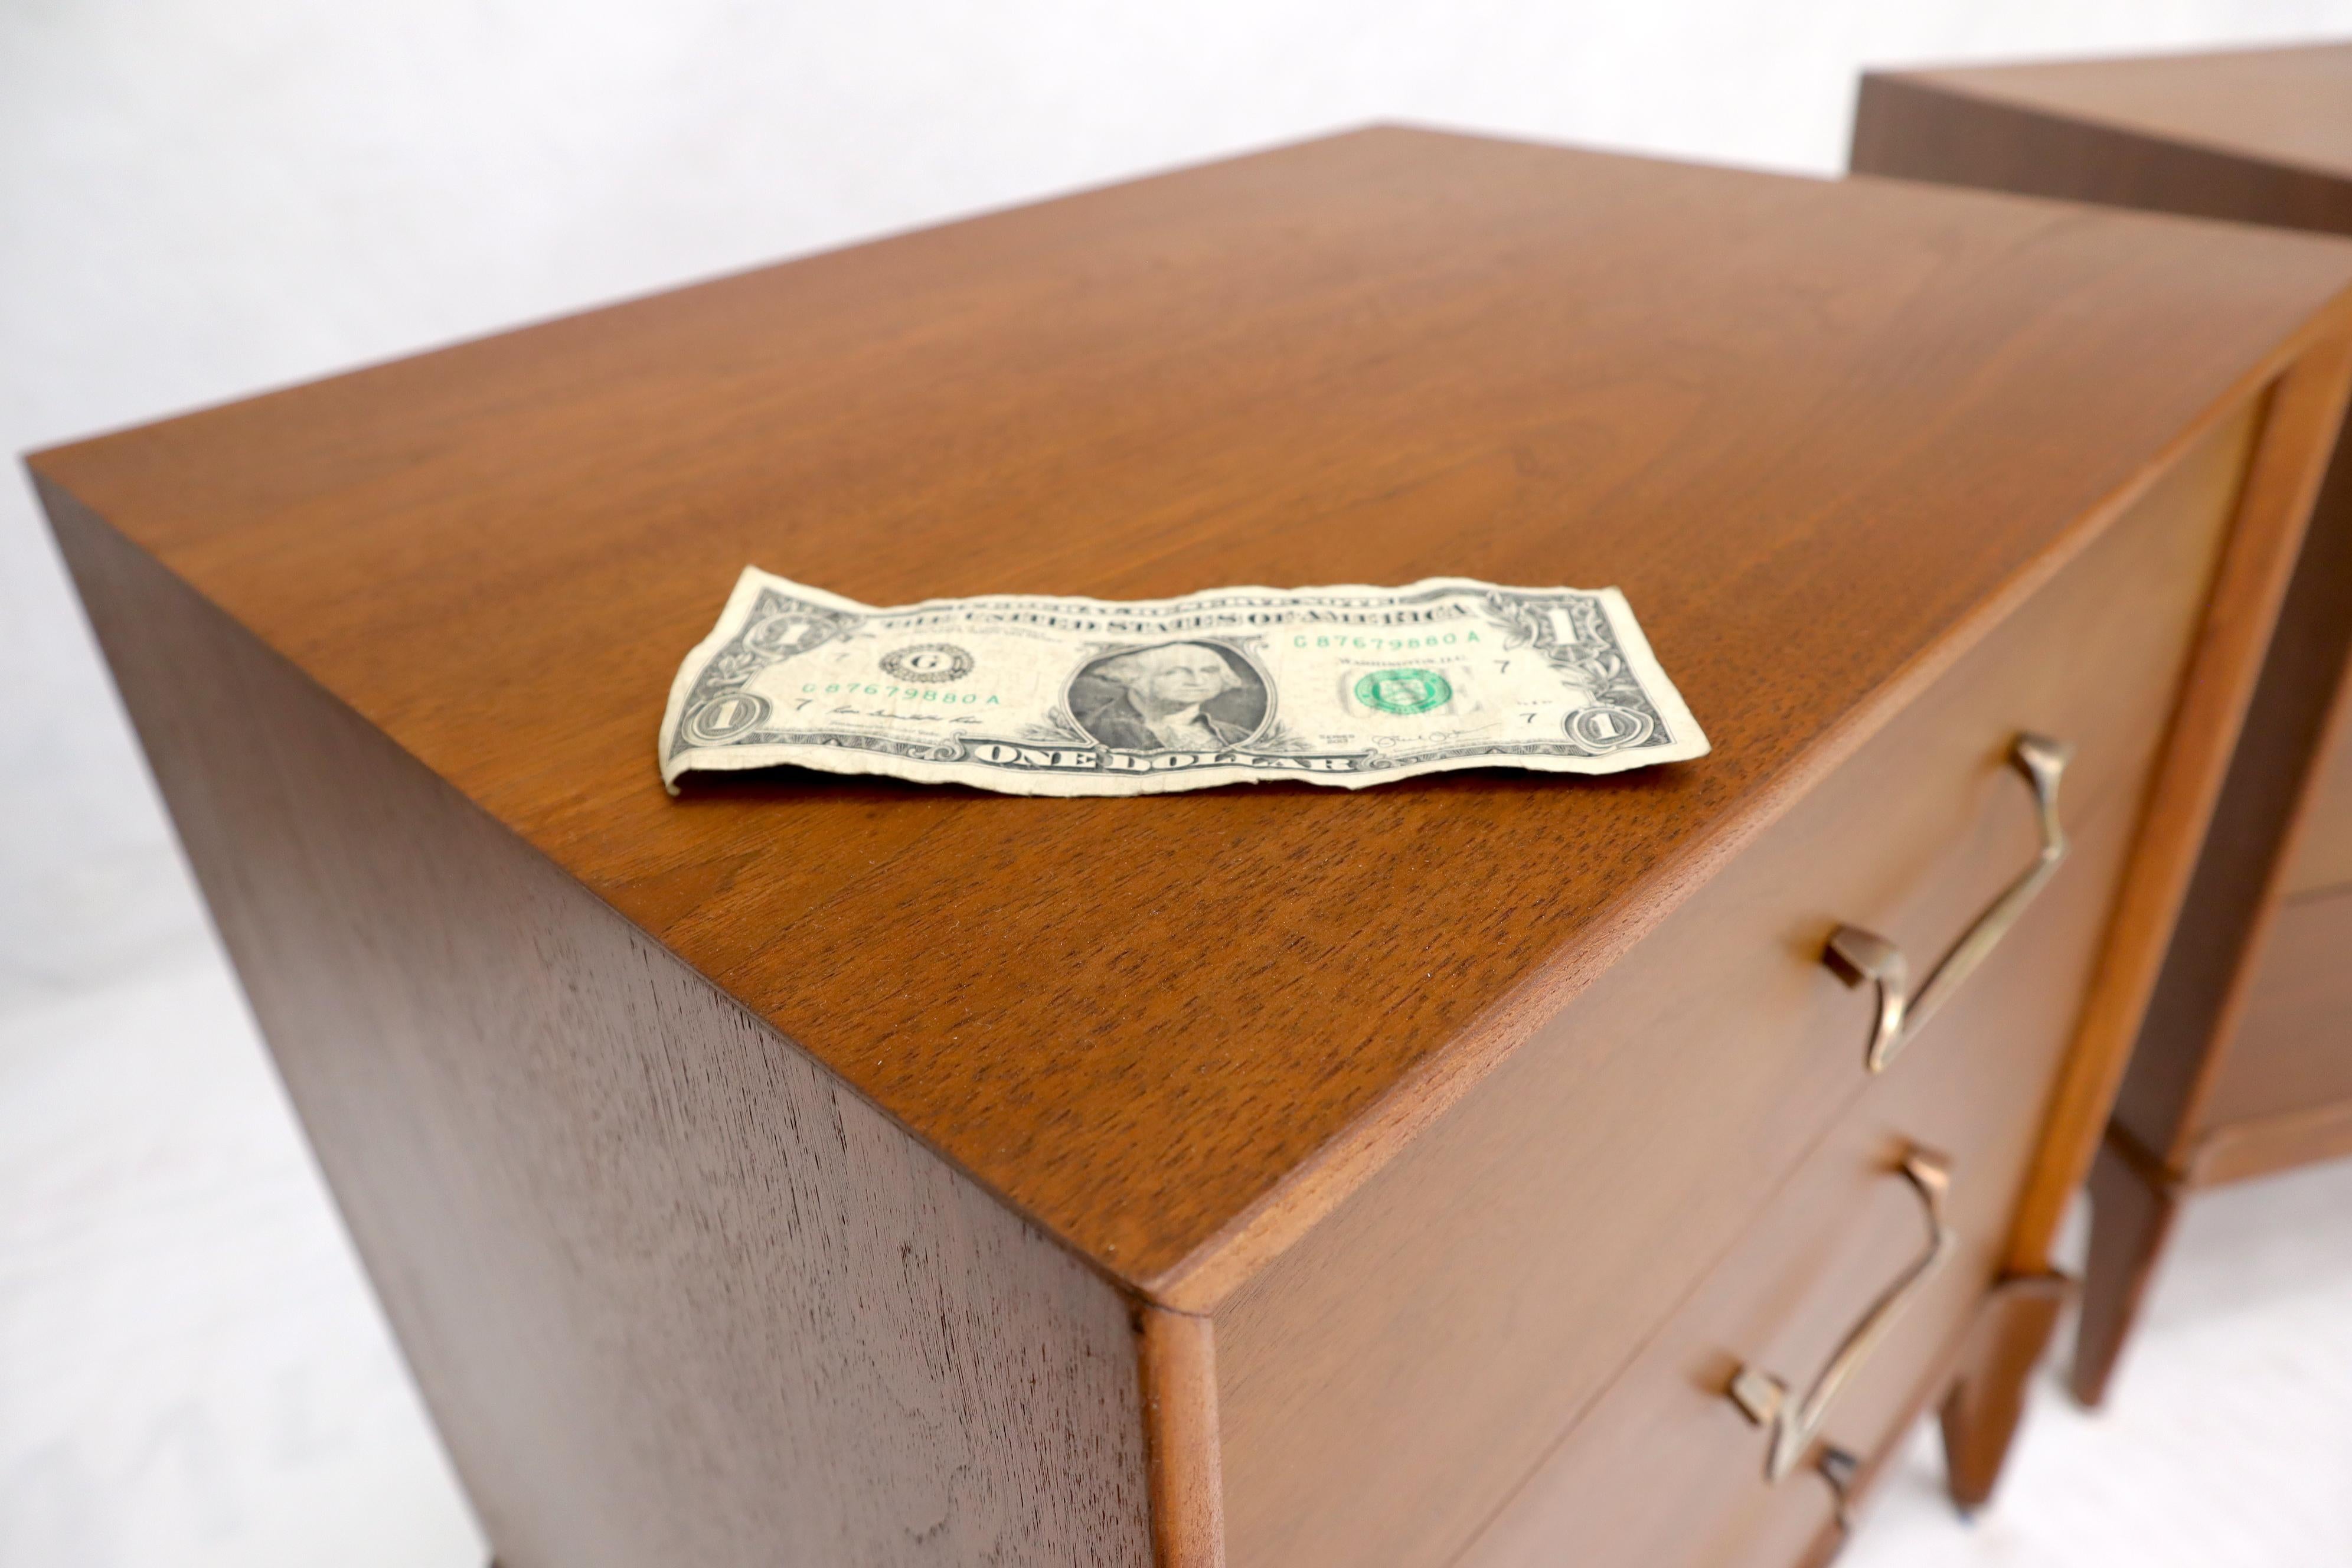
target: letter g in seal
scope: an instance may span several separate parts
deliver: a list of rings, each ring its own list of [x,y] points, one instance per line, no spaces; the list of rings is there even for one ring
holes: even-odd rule
[[[954,681],[971,672],[975,660],[968,651],[950,643],[917,644],[893,649],[880,658],[882,671],[895,679],[911,683],[936,684]]]

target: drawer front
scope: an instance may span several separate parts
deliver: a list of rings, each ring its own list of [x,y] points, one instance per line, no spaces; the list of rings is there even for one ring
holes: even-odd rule
[[[1769,828],[1364,1186],[1216,1311],[1227,1558],[1233,1567],[1440,1563],[1459,1550],[1734,1240],[1763,1198],[1864,1088],[1874,1003],[1823,967],[1823,942],[1841,921],[1863,923],[1902,943],[1923,970],[2033,858],[2041,843],[2030,792],[2005,756],[2021,730],[2074,742],[2062,813],[2070,826],[2113,802],[2135,810],[2174,697],[2242,474],[2254,410],[2219,426],[2078,557]],[[2076,855],[2029,914],[2042,934],[2004,943],[1963,991],[2009,988],[2019,942],[2087,941],[2105,909],[2115,872]],[[1959,1038],[1956,1000],[1889,1072],[1913,1075]],[[2071,1026],[2080,987],[2039,997],[2054,1029]],[[2051,908],[2076,910],[2083,931],[2052,931]]]
[[[1927,1253],[1927,1227],[1920,1192],[1897,1173],[1907,1150],[1941,1155],[1950,1172],[1943,1215],[1955,1240],[1941,1262],[1912,1286],[1888,1328],[1828,1406],[1819,1439],[1866,1460],[1902,1437],[1905,1419],[1994,1281],[2073,1020],[2065,1002],[2081,992],[2095,962],[2106,887],[2119,870],[2136,816],[2126,800],[2105,805],[2082,832],[2076,856],[2082,871],[2028,915],[1998,975],[1953,1001],[1949,1039],[1874,1085],[1774,1194],[1720,1263],[1518,1491],[1463,1560],[1463,1568],[1793,1564],[1803,1543],[1832,1522],[1835,1496],[1807,1455],[1778,1481],[1767,1477],[1769,1434],[1743,1415],[1727,1392],[1743,1366],[1776,1377],[1801,1399],[1872,1306]]]
[[[2318,1111],[2332,1106],[2352,1105],[2352,887],[2290,900],[2279,909],[2252,976],[2242,1019],[2220,1064],[2214,1089],[2200,1120],[2210,1129]]]

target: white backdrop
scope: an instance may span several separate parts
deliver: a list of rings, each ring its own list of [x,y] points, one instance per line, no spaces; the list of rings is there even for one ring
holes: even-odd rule
[[[1863,64],[2080,52],[2352,32],[2352,0],[1202,0],[1174,5],[1062,0],[815,5],[753,0],[7,0],[0,5],[0,447],[14,451],[690,278],[1168,164],[1385,116],[1827,174],[1841,167],[1856,71]],[[0,494],[0,1000],[99,979],[194,930],[164,836],[20,478]]]
[[[1838,170],[1861,65],[2096,52],[2352,33],[2352,0],[1205,0],[1155,5],[1071,0],[810,5],[730,0],[0,0],[0,447],[22,449],[662,285],[1121,175],[1382,117],[1827,174]],[[225,983],[137,758],[21,478],[0,489],[0,1563],[257,1562],[254,1520],[295,1518],[330,1496],[282,1463],[284,1412],[236,1405],[239,1376],[284,1381],[286,1343],[309,1346],[302,1422],[404,1396],[352,1287],[305,1284],[345,1265],[315,1191],[283,1196],[301,1160]],[[424,1468],[374,1489],[381,1454],[420,1440],[397,1412],[337,1483],[331,1512],[362,1537],[442,1484]],[[157,1327],[163,1311],[243,1324],[196,1348]],[[161,1205],[168,1237],[104,1228],[141,1204]],[[247,1180],[275,1194],[266,1225],[236,1208]],[[309,1239],[238,1251],[271,1226]],[[224,1180],[226,1210],[190,1193]]]

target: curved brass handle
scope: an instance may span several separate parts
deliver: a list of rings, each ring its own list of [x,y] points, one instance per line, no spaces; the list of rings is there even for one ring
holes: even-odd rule
[[[2035,794],[2042,845],[2034,861],[1979,916],[1939,962],[1915,996],[1909,993],[1907,961],[1896,944],[1863,928],[1843,925],[1830,938],[1823,959],[1852,986],[1869,979],[1877,985],[1878,1013],[1864,1063],[1871,1073],[1882,1071],[2006,935],[2067,856],[2070,848],[2058,813],[2059,781],[2074,748],[2063,742],[2030,733],[2017,737],[2011,760],[2024,773]]]
[[[1799,1401],[1780,1380],[1744,1363],[1729,1384],[1728,1396],[1753,1423],[1769,1428],[1771,1438],[1766,1466],[1767,1479],[1777,1482],[1795,1468],[1819,1432],[1832,1405],[1929,1277],[1948,1258],[1958,1240],[1944,1214],[1950,1178],[1949,1163],[1944,1156],[1916,1146],[1907,1152],[1899,1169],[1923,1200],[1930,1239],[1928,1249],[1886,1289],[1842,1342],[1811,1391]],[[1832,1470],[1830,1479],[1843,1490],[1839,1476]]]

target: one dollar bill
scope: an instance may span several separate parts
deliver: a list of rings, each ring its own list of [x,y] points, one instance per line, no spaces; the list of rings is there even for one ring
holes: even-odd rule
[[[1496,766],[1591,775],[1704,756],[1709,745],[1617,590],[1528,589],[1439,577],[1399,587],[1229,588],[1153,601],[997,595],[879,608],[747,568],[710,635],[688,656],[672,686],[659,736],[659,765],[667,787],[688,772],[793,766],[1046,796],[1143,795],[1280,778],[1353,789],[1454,769]]]

